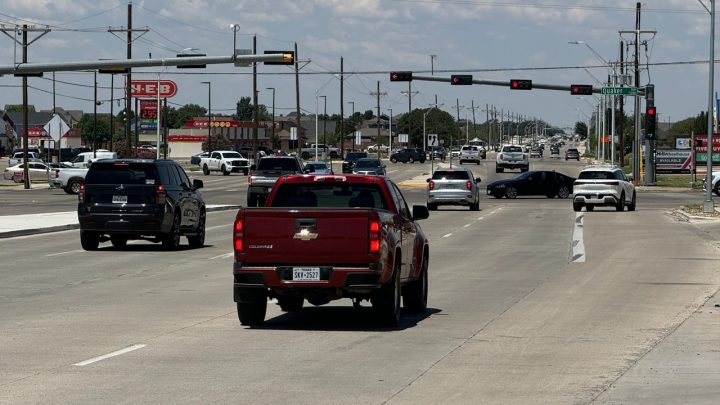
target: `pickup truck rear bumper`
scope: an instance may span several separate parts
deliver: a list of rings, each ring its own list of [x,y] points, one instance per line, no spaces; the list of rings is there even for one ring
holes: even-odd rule
[[[496,167],[501,168],[512,169],[525,168],[529,166],[529,163],[524,161],[519,161],[515,162],[498,162],[496,163]]]
[[[382,275],[380,263],[371,263],[367,266],[363,267],[304,266],[298,267],[316,267],[320,269],[320,281],[293,281],[293,266],[274,266],[270,267],[256,266],[246,266],[235,263],[234,268],[234,290],[249,288],[292,289],[316,289],[321,288],[338,289],[378,289],[382,284]]]

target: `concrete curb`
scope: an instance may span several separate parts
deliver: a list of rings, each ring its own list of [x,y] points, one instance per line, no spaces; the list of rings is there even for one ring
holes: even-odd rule
[[[676,217],[682,221],[691,223],[696,222],[702,222],[706,223],[713,222],[720,222],[720,217],[712,217],[700,216],[692,215],[682,209],[675,209],[667,212],[668,214]]]
[[[0,239],[13,238],[13,237],[34,235],[41,234],[59,232],[68,230],[79,229],[79,222],[74,224],[70,224],[38,228],[33,228],[10,231],[4,232],[0,232]],[[222,206],[210,207],[206,208],[206,212],[214,212],[231,210],[235,210],[241,208],[241,205],[224,205]]]

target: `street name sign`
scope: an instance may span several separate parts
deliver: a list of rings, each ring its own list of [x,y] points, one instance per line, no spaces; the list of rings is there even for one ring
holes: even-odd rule
[[[602,87],[600,92],[605,95],[638,95],[638,87]]]

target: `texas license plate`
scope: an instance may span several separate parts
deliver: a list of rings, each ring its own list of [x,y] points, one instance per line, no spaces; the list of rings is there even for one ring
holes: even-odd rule
[[[112,203],[115,204],[126,204],[128,200],[128,197],[125,195],[113,195],[112,199]]]
[[[293,267],[293,281],[320,281],[320,267]]]

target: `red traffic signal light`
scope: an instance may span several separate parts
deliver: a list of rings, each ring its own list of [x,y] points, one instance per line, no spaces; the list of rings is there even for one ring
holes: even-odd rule
[[[451,82],[450,80],[451,85],[472,85],[473,76],[471,75],[451,75]]]
[[[574,84],[570,86],[570,91],[572,95],[592,95],[593,91],[593,86],[591,85],[580,85]]]
[[[412,72],[410,71],[399,71],[397,72],[391,72],[390,75],[390,81],[412,81]]]
[[[655,107],[648,107],[646,110],[646,114],[650,116],[654,116],[656,112],[656,111]]]
[[[514,79],[510,81],[510,88],[514,90],[531,90],[532,88],[532,80],[518,80]]]
[[[655,105],[647,105],[646,108],[646,114],[645,118],[646,120],[645,124],[646,130],[646,134],[645,138],[649,140],[656,140],[656,131],[657,113]]]

